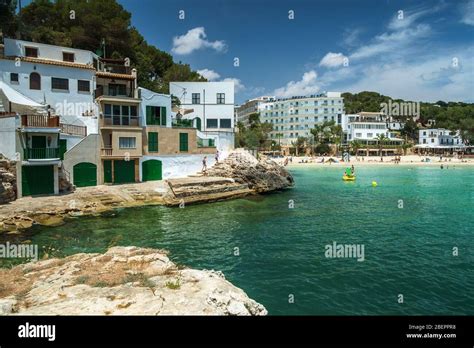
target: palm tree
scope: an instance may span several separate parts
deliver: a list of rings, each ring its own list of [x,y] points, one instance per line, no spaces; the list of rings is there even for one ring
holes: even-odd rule
[[[350,144],[350,148],[351,148],[355,156],[356,154],[357,156],[358,148],[359,150],[362,146],[362,144],[357,140],[352,140]]]
[[[389,138],[387,137],[382,133],[376,137],[376,138],[378,142],[379,148],[379,153],[382,158],[383,156],[383,146],[388,142]]]

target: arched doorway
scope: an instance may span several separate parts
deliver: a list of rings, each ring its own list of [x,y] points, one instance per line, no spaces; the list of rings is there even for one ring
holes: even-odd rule
[[[29,81],[30,89],[33,90],[41,90],[41,77],[38,73],[34,72],[33,71],[30,75]]]
[[[196,127],[200,132],[201,130],[201,119],[198,117],[195,118],[196,122]]]
[[[162,162],[159,160],[149,160],[142,162],[142,181],[162,180]]]
[[[97,186],[97,167],[95,164],[87,162],[82,162],[77,164],[73,168],[73,177],[74,185],[78,187]]]

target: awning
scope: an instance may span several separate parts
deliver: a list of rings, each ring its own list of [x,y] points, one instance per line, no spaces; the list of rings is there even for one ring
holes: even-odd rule
[[[0,81],[0,90],[9,102],[20,105],[32,107],[39,107],[44,108],[45,106],[34,101],[15,90],[8,85],[2,81]]]

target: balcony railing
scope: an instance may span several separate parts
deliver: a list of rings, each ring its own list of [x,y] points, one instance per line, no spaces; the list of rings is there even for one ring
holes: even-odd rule
[[[172,123],[172,127],[175,128],[196,128],[194,127],[193,126],[193,120],[183,119],[181,120],[174,120]]]
[[[37,115],[22,115],[21,118],[21,123],[22,127],[29,127],[50,128],[59,128],[59,116]]]
[[[113,148],[109,146],[107,146],[101,149],[101,155],[104,156],[113,156]]]
[[[101,126],[122,126],[135,127],[139,127],[140,125],[140,121],[138,116],[115,116],[105,115],[102,123]]]
[[[104,86],[98,85],[95,91],[95,98],[97,98],[101,96],[122,97],[127,97],[132,98],[134,97],[132,88],[126,87],[116,87]]]
[[[81,126],[68,124],[60,123],[61,133],[67,134],[70,135],[75,135],[85,137],[87,136],[87,127],[85,126]]]
[[[59,158],[59,148],[57,147],[55,148],[28,148],[24,149],[24,158],[25,160],[38,159],[55,159]]]
[[[215,147],[215,143],[214,139],[204,139],[198,138],[197,141],[197,146],[198,148],[207,147]]]

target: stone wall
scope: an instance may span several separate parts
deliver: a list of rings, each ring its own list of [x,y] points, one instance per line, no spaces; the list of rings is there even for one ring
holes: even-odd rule
[[[16,161],[10,161],[0,154],[0,204],[4,204],[13,201],[17,198],[16,185]]]

